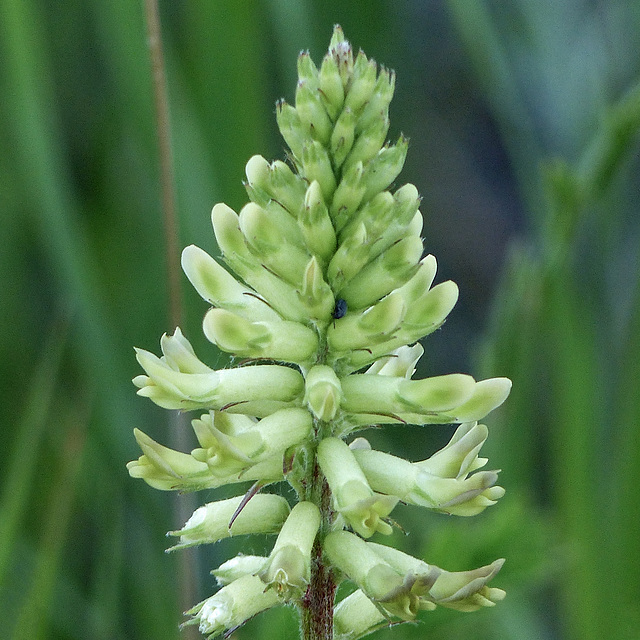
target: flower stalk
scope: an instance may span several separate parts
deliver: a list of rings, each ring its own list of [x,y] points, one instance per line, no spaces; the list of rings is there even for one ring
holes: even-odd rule
[[[440,605],[466,612],[497,603],[505,593],[486,585],[502,567],[502,560],[471,571],[451,573],[372,540],[394,535],[391,513],[400,502],[454,515],[471,516],[496,503],[505,491],[497,485],[498,471],[478,471],[487,461],[477,456],[489,430],[477,422],[506,399],[512,383],[504,378],[477,381],[469,375],[453,374],[417,380],[412,378],[423,349],[417,341],[441,326],[457,300],[458,288],[449,281],[433,286],[437,266],[434,256],[424,256],[419,191],[411,184],[391,190],[404,162],[409,143],[402,135],[394,145],[386,143],[395,75],[361,53],[355,55],[338,26],[319,69],[307,53],[300,54],[294,107],[281,100],[277,106],[277,124],[290,149],[289,164],[253,156],[246,166],[248,203],[237,213],[225,204],[214,205],[211,220],[224,265],[193,245],[182,252],[182,268],[197,291],[212,307],[204,316],[203,333],[213,345],[247,361],[246,365],[216,371],[201,361],[180,329],[161,339],[162,357],[139,349],[136,356],[145,373],[133,379],[139,394],[166,408],[202,412],[191,423],[199,445],[189,453],[173,451],[135,430],[143,455],[128,465],[130,474],[158,489],[188,491],[252,482],[233,498],[211,502],[197,509],[182,528],[169,534],[180,539],[173,549],[215,542],[234,535],[271,534],[277,536],[268,557],[239,555],[214,570],[221,589],[186,613],[208,639],[229,632],[260,611],[283,604],[296,605],[303,640],[357,639],[388,623],[411,620]],[[418,463],[375,450],[355,433],[374,425],[459,424],[447,447]],[[354,582],[358,590],[336,604],[336,588],[343,579]],[[297,493],[292,505],[278,486],[286,481]]]

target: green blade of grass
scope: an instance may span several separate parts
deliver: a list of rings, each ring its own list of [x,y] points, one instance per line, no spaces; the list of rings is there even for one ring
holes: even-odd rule
[[[34,477],[38,472],[38,453],[54,398],[55,387],[58,381],[64,348],[68,340],[68,322],[60,320],[54,323],[47,341],[43,349],[41,360],[36,367],[32,378],[24,412],[17,424],[13,452],[4,470],[4,478],[2,494],[0,498],[0,538],[3,542],[0,546],[0,584],[4,583],[10,559],[17,540],[19,528],[25,513],[29,506],[28,498]]]
[[[49,494],[50,500],[43,518],[43,528],[30,587],[23,601],[21,610],[17,617],[13,640],[45,640],[49,637],[48,624],[57,576],[61,569],[64,545],[70,524],[77,477],[81,467],[83,445],[85,437],[86,419],[72,414],[66,422],[66,436],[62,446],[59,472]]]

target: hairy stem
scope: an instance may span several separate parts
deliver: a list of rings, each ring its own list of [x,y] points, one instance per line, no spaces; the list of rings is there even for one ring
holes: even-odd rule
[[[333,612],[336,584],[333,573],[323,556],[322,550],[324,538],[331,528],[333,520],[333,512],[331,508],[331,493],[327,483],[315,459],[313,465],[309,499],[319,507],[322,517],[320,530],[315,542],[312,553],[311,580],[301,604],[301,628],[302,640],[333,640]]]

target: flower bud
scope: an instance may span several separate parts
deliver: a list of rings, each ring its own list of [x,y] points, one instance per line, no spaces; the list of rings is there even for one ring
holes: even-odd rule
[[[422,220],[421,214],[416,216],[420,202],[420,198],[416,186],[407,183],[392,195],[387,190],[379,193],[356,213],[345,227],[341,229],[339,238],[340,242],[344,242],[358,225],[364,224],[368,231],[369,235],[377,239],[376,245],[382,244],[378,250],[380,254],[398,239],[407,235],[420,235],[420,229],[414,234],[410,227],[415,216]]]
[[[349,108],[357,114],[371,97],[375,88],[376,80],[377,65],[374,60],[368,60],[364,53],[360,51],[356,58],[353,68],[353,78],[350,86],[347,91],[345,98],[345,108]]]
[[[319,72],[308,51],[302,51],[299,55],[297,61],[297,68],[298,78],[306,83],[315,90],[317,90],[319,83]]]
[[[286,362],[305,363],[315,355],[318,345],[317,333],[299,323],[281,320],[277,322],[252,322],[225,310],[212,308],[205,316],[203,323],[203,329],[207,338],[221,349],[241,357],[263,359],[272,359]]]
[[[231,525],[230,523],[244,499],[242,496],[210,503],[198,508],[180,530],[169,532],[169,535],[179,537],[181,541],[169,550],[178,549],[203,544],[213,543],[232,536],[256,533],[277,533],[285,521],[290,511],[288,503],[283,497],[272,494],[257,494],[246,503]]]
[[[266,206],[271,199],[269,191],[270,169],[270,164],[263,156],[256,154],[250,158],[245,167],[245,173],[247,177],[247,181],[245,187],[251,200],[262,206]],[[284,102],[276,104],[278,116],[281,110],[287,107],[292,110],[295,115],[295,110]]]
[[[306,246],[299,227],[294,217],[272,200],[265,208],[251,202],[244,206],[239,215],[239,223],[246,240],[257,255],[267,257],[278,249],[284,246],[290,251],[298,252],[308,257]]]
[[[254,193],[258,197],[256,201],[260,206],[267,206],[268,202],[265,197],[275,200],[293,217],[297,218],[302,207],[306,188],[306,181],[302,179],[300,175],[294,174],[287,164],[281,161],[276,161],[270,164],[260,156],[253,156],[246,165],[246,172],[250,194]]]
[[[334,126],[330,141],[330,149],[333,160],[333,164],[336,169],[342,166],[345,159],[351,150],[354,142],[356,119],[354,112],[349,107],[342,111]]]
[[[334,612],[334,624],[335,640],[356,640],[371,633],[384,624],[388,624],[388,619],[381,611],[365,594],[361,589],[357,590],[339,602],[336,606]]]
[[[238,216],[227,205],[219,204],[212,209],[212,222],[218,244],[223,253],[225,262],[246,282],[250,285],[277,311],[286,319],[298,322],[307,322],[309,318],[309,310],[301,301],[295,287],[263,267],[260,261],[250,252],[240,229]]]
[[[357,370],[372,362],[377,362],[386,355],[403,345],[414,342],[436,330],[444,321],[456,303],[458,295],[458,289],[454,282],[448,281],[429,289],[435,275],[436,265],[434,256],[428,256],[421,261],[418,271],[407,284],[393,292],[404,299],[407,312],[400,327],[390,339],[378,345],[371,346],[368,351],[354,351],[348,358],[352,370]]]
[[[310,184],[305,196],[305,203],[298,220],[302,235],[310,252],[315,255],[325,264],[335,252],[336,246],[336,234],[318,182],[314,181]]]
[[[366,186],[363,201],[365,202],[372,198],[373,196],[387,188],[395,179],[401,171],[405,161],[408,148],[408,140],[401,136],[396,145],[385,147],[366,165],[363,181]]]
[[[254,291],[240,283],[215,260],[205,252],[194,245],[190,245],[182,251],[182,268],[192,284],[202,298],[211,304],[232,311],[252,320],[277,320],[281,317],[263,300]]]
[[[365,130],[376,120],[382,115],[387,115],[389,106],[393,96],[395,83],[395,72],[382,68],[377,79],[373,94],[367,103],[361,115],[358,119],[356,130],[358,134]]]
[[[452,281],[447,281],[437,285],[428,291],[419,299],[409,306],[402,329],[403,340],[414,341],[431,333],[441,326],[457,302],[459,290],[456,284]]]
[[[310,256],[308,251],[300,246],[303,242],[299,227],[292,217],[283,211],[291,226],[285,225],[282,220],[276,220],[261,207],[251,202],[242,208],[238,217],[240,228],[251,251],[261,264],[270,270],[283,280],[294,286],[298,286]],[[300,245],[296,242],[299,237]]]
[[[401,240],[365,267],[341,289],[338,296],[346,300],[350,308],[359,309],[369,306],[399,286],[418,269],[418,265],[423,249],[422,242],[419,237],[411,236]]]
[[[336,352],[367,348],[385,340],[398,329],[403,319],[406,309],[401,297],[392,293],[377,304],[361,312],[348,315],[336,321],[333,325],[329,326],[327,336],[330,349]]]
[[[324,146],[328,146],[333,127],[330,119],[319,93],[317,86],[307,80],[301,79],[298,83],[295,98],[295,107],[303,126],[307,127],[312,137],[317,141]]]
[[[267,558],[263,556],[246,555],[240,554],[225,562],[216,569],[210,572],[214,575],[219,586],[225,586],[238,579],[248,575],[256,575],[265,565]]]
[[[186,613],[194,616],[193,623],[198,623],[200,633],[212,638],[229,629],[233,629],[257,614],[278,604],[278,597],[275,591],[265,591],[263,582],[257,576],[246,575],[225,586],[212,596]]]
[[[344,98],[344,89],[336,57],[328,53],[324,58],[319,72],[318,81],[320,95],[324,105],[330,118],[335,121],[343,110]]]
[[[331,367],[324,365],[316,365],[310,369],[306,376],[305,383],[305,402],[314,415],[320,420],[327,422],[333,420],[340,406],[342,394],[340,382],[335,372]]]
[[[332,492],[335,510],[340,514],[353,530],[363,537],[368,538],[377,531],[386,535],[392,533],[392,527],[384,520],[399,501],[394,497],[375,494],[370,487],[352,452],[346,444],[338,438],[330,437],[322,440],[318,446],[317,459]]]
[[[385,142],[390,123],[389,118],[381,113],[370,125],[359,134],[344,163],[343,171],[347,171],[350,167],[359,162],[362,162],[364,167],[379,152]]]
[[[270,194],[296,219],[302,207],[308,182],[298,174],[293,172],[290,166],[286,163],[277,159],[270,166]]]
[[[372,244],[365,225],[361,224],[339,247],[333,256],[327,268],[327,277],[329,282],[334,289],[339,290],[363,268],[370,260],[372,249]]]
[[[325,202],[330,202],[337,185],[336,180],[328,153],[324,146],[315,139],[311,144],[305,145],[302,152],[302,163],[305,175],[310,182],[317,180],[320,186]]]
[[[190,344],[177,329],[174,336],[163,335],[161,345],[164,355],[162,359],[144,350],[136,349],[136,358],[147,374],[134,377],[134,384],[139,387],[138,394],[149,398],[164,408],[186,410],[199,408],[216,409],[227,407],[228,411],[234,412],[234,406],[242,402],[243,413],[263,417],[293,402],[302,393],[303,377],[291,368],[277,365],[265,365],[216,371],[210,369],[197,359]]]
[[[342,178],[336,189],[331,202],[330,212],[337,232],[346,224],[361,203],[366,187],[363,183],[364,168],[362,164],[356,163],[349,170],[344,173]]]
[[[317,506],[310,502],[303,501],[295,505],[282,527],[272,551],[267,561],[259,575],[263,582],[274,589],[282,599],[288,600],[302,595],[310,580],[311,574],[311,552],[320,523],[321,517]]]
[[[344,89],[347,89],[351,81],[353,73],[353,55],[352,48],[349,42],[345,40],[344,34],[340,25],[335,25],[329,47],[329,53],[335,60],[337,65]]]
[[[324,279],[322,269],[318,261],[315,256],[310,259],[303,276],[302,285],[298,294],[299,298],[307,308],[309,313],[310,319],[316,319],[321,321],[328,322],[335,307],[335,301],[333,293],[331,289]]]
[[[219,476],[226,476],[236,474],[249,467],[277,455],[282,459],[286,449],[301,442],[307,438],[311,430],[312,424],[311,416],[307,410],[301,408],[281,409],[256,423],[247,418],[249,426],[242,430],[234,430],[234,421],[241,417],[215,412],[203,415],[199,420],[191,421],[201,447],[191,452],[195,459],[207,464],[213,473]]]
[[[302,158],[302,151],[305,145],[309,144],[312,140],[311,134],[302,122],[295,108],[283,100],[279,100],[276,104],[276,118],[279,130],[283,138],[291,151],[293,156],[298,160]]]

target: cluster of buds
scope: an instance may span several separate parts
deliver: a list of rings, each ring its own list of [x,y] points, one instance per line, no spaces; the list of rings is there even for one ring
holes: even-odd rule
[[[478,455],[489,431],[477,422],[506,399],[511,383],[503,378],[478,381],[462,373],[415,380],[411,379],[423,349],[417,341],[440,327],[457,300],[458,290],[452,281],[434,285],[436,258],[424,255],[418,190],[411,184],[390,190],[403,165],[408,145],[403,136],[394,144],[386,144],[395,75],[360,53],[355,57],[339,26],[319,69],[305,52],[298,59],[299,78],[294,106],[281,101],[277,107],[278,126],[289,148],[289,164],[253,156],[246,166],[248,204],[238,213],[222,203],[212,209],[213,230],[225,265],[193,245],[184,249],[182,267],[196,290],[212,307],[204,316],[203,333],[218,348],[243,359],[237,367],[213,370],[200,360],[180,330],[161,339],[162,358],[138,349],[137,358],[146,373],[133,379],[141,394],[164,408],[200,412],[192,423],[199,446],[187,454],[168,449],[136,429],[135,435],[144,455],[127,465],[130,474],[161,490],[191,491],[252,482],[248,492],[199,507],[182,529],[170,533],[179,540],[174,548],[213,543],[230,536],[257,533],[278,535],[269,557],[239,555],[213,571],[221,589],[187,613],[209,638],[229,631],[261,611],[286,602],[303,609],[316,600],[309,591],[319,588],[313,572],[328,570],[333,586],[345,579],[355,583],[356,591],[335,605],[334,636],[354,640],[389,622],[415,619],[419,612],[440,606],[469,611],[496,603],[505,593],[486,584],[502,567],[502,559],[476,570],[452,573],[368,539],[392,534],[394,525],[389,516],[399,502],[449,514],[472,517],[502,497],[497,471],[478,471],[487,461]],[[413,463],[373,448],[355,432],[380,424],[459,424],[447,446],[425,460]],[[277,493],[277,483],[289,482],[298,496],[295,505]]]

